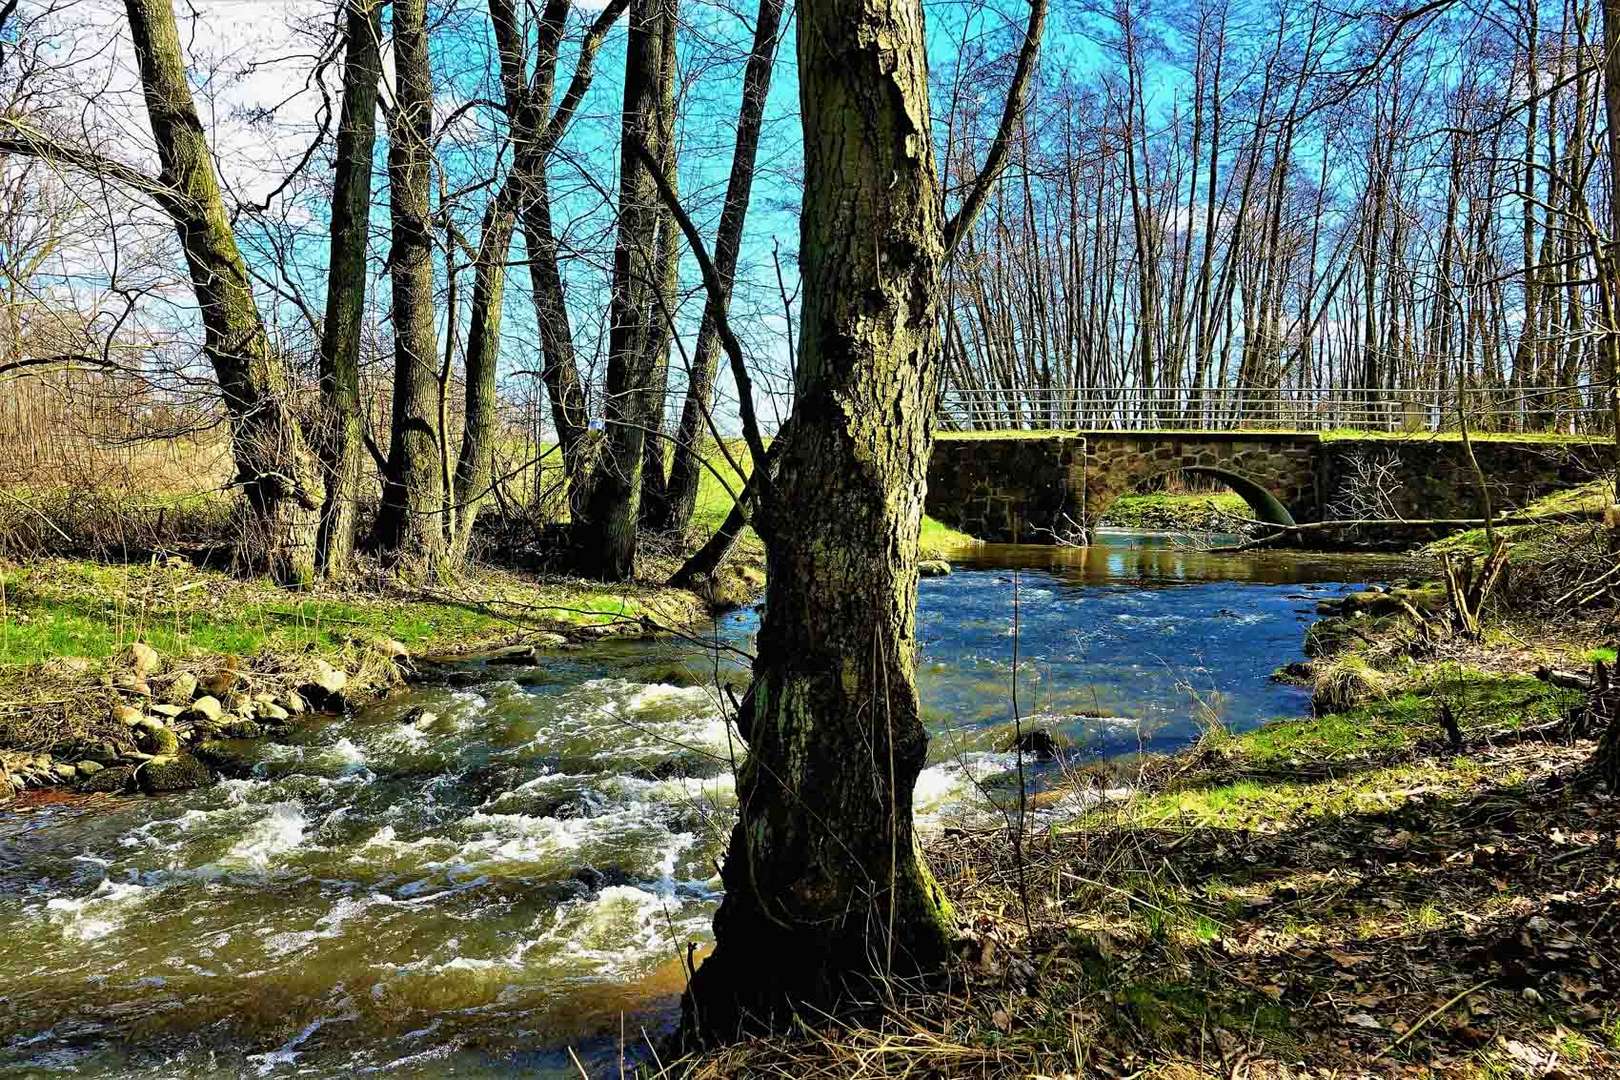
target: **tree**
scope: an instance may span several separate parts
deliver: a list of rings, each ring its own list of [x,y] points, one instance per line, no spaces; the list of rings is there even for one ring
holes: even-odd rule
[[[577,522],[574,542],[582,569],[607,581],[626,580],[634,573],[646,437],[657,421],[651,407],[656,367],[655,320],[662,320],[657,294],[663,281],[659,227],[663,216],[651,169],[664,158],[662,113],[671,100],[663,91],[666,58],[674,58],[665,37],[675,33],[675,0],[634,0],[630,8],[621,132],[621,169],[609,328],[609,358],[604,390],[606,435],[598,457],[582,522]],[[643,160],[642,149],[652,152],[652,161]]]
[[[341,576],[351,561],[355,540],[358,488],[364,450],[360,395],[359,359],[365,303],[376,109],[381,70],[380,44],[382,0],[344,0],[345,55],[341,113],[336,141],[326,305],[320,342],[320,418],[314,437],[327,485],[318,541],[320,569],[327,576]]]
[[[730,174],[715,242],[714,261],[724,295],[710,304],[729,305],[750,198],[764,114],[786,0],[760,0],[751,50],[744,73],[742,96]],[[675,444],[661,520],[650,522],[654,527],[681,530],[687,526],[694,511],[703,467],[701,459],[704,442],[708,434],[709,412],[720,350],[716,311],[706,305],[699,331]]]
[[[390,141],[388,163],[392,242],[388,261],[391,283],[395,356],[390,447],[385,470],[383,500],[376,528],[378,546],[395,562],[434,573],[445,555],[444,478],[440,446],[436,314],[434,287],[431,178],[433,106],[425,0],[395,0],[392,11],[396,95],[388,120]]]
[[[291,406],[286,372],[268,337],[216,178],[210,150],[187,81],[181,45],[170,0],[127,0],[126,6],[147,111],[161,170],[155,177],[7,118],[0,149],[38,157],[107,179],[158,204],[172,221],[183,251],[203,326],[205,354],[211,362],[230,424],[235,480],[243,495],[239,562],[289,584],[306,583],[315,576],[316,537],[323,490],[319,468]]]
[[[935,404],[941,276],[947,254],[977,213],[1005,158],[1044,19],[1045,0],[1035,0],[1001,128],[955,219],[945,221],[930,129],[927,65],[921,0],[831,0],[799,9],[798,60],[806,168],[800,254],[804,294],[792,428],[780,440],[775,472],[756,470],[763,496],[756,521],[767,546],[767,598],[752,681],[737,722],[749,752],[738,773],[739,815],[722,872],[726,895],[715,918],[716,949],[694,975],[685,999],[684,1031],[697,1041],[734,1037],[740,1030],[779,1023],[798,1009],[838,1008],[872,979],[934,969],[945,959],[950,939],[949,909],[915,848],[910,800],[928,746],[914,680],[916,553]],[[711,303],[722,294],[715,268],[701,258]],[[751,424],[746,378],[741,379],[745,423]],[[765,462],[756,428],[750,438],[758,462]],[[734,372],[741,358],[728,331]]]

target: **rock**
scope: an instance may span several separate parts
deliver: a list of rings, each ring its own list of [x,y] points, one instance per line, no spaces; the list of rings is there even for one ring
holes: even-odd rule
[[[276,723],[285,723],[291,718],[288,710],[273,702],[257,704],[255,711],[258,718]]]
[[[222,735],[230,738],[241,739],[254,739],[263,738],[264,730],[260,724],[251,719],[239,719],[221,724],[219,730]]]
[[[129,649],[129,662],[132,669],[138,676],[144,677],[149,675],[157,669],[160,663],[159,653],[148,645],[142,642],[134,642]]]
[[[343,694],[348,682],[347,673],[335,668],[324,660],[317,660],[315,670],[309,682],[300,688],[300,693],[313,705],[324,710],[334,712],[341,711],[344,706]]]
[[[187,705],[196,697],[199,683],[196,675],[188,671],[182,671],[171,680],[165,692],[165,697],[167,701],[176,705]]]
[[[536,645],[521,644],[504,648],[487,656],[485,662],[492,665],[528,665],[536,662],[538,658]]]
[[[129,694],[149,699],[152,695],[150,686],[146,679],[132,672],[122,672],[113,677],[113,685],[119,690]]]
[[[300,715],[306,711],[307,705],[304,698],[297,691],[287,691],[281,699],[281,704],[291,715]]]
[[[557,648],[564,647],[570,644],[569,640],[561,634],[545,632],[536,634],[532,640],[533,647],[537,649],[548,648]]]
[[[190,701],[188,697],[186,705],[160,703],[149,706],[147,712],[169,719],[176,719],[188,711]]]
[[[932,577],[947,576],[952,572],[950,564],[944,560],[922,560],[916,566],[921,577]]]
[[[408,662],[410,658],[409,650],[403,643],[391,638],[383,638],[375,642],[375,647],[382,653],[397,662]]]
[[[144,718],[137,731],[137,743],[143,751],[156,756],[172,755],[179,752],[179,739],[177,733],[154,718]]]
[[[1294,661],[1275,669],[1269,677],[1272,681],[1288,685],[1305,686],[1311,685],[1315,676],[1315,667],[1308,661]]]
[[[124,704],[120,704],[113,707],[113,718],[127,727],[133,727],[140,723],[146,717],[140,709]]]
[[[134,785],[135,766],[120,765],[102,769],[90,774],[82,773],[74,788],[78,791],[88,793],[120,793],[131,789]]]
[[[73,765],[65,763],[57,763],[52,767],[52,771],[57,779],[63,782],[69,782],[75,779],[78,774],[77,768]]]
[[[195,721],[204,721],[215,724],[219,723],[224,712],[223,707],[218,699],[210,695],[205,695],[196,699],[182,715],[186,718]]]
[[[89,759],[84,759],[77,762],[75,765],[78,775],[82,777],[88,777],[100,772],[104,771],[105,767],[102,763]]]
[[[136,775],[142,789],[152,795],[193,789],[214,783],[215,776],[206,764],[191,754],[181,753],[170,757],[155,757],[139,767]]]
[[[1008,750],[1018,750],[1025,754],[1033,754],[1038,761],[1051,761],[1057,757],[1057,743],[1049,731],[1039,728],[1035,728],[1025,731],[1014,740]]]
[[[251,740],[235,739],[211,739],[197,744],[194,752],[196,757],[223,775],[234,778],[245,778],[251,776],[258,762],[259,744]]]

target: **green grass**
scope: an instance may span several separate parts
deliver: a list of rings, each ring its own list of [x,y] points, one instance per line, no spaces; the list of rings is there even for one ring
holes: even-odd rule
[[[947,558],[953,554],[976,546],[980,542],[968,534],[955,529],[930,517],[923,517],[919,539],[919,556],[926,559]]]
[[[1377,702],[1321,717],[1276,721],[1248,733],[1222,736],[1217,749],[1236,766],[1266,774],[1215,785],[1175,788],[1130,800],[1123,811],[1131,824],[1151,826],[1177,821],[1224,828],[1253,828],[1299,815],[1314,816],[1375,808],[1388,792],[1428,784],[1470,784],[1479,778],[1479,766],[1467,758],[1401,758],[1420,743],[1435,744],[1445,737],[1439,718],[1442,704],[1449,705],[1464,733],[1510,729],[1556,720],[1581,697],[1578,692],[1558,689],[1532,677],[1491,675],[1459,668],[1421,672],[1408,682],[1409,689]],[[1302,767],[1344,774],[1331,779],[1276,779]],[[1357,770],[1369,760],[1389,762],[1381,767]]]
[[[650,610],[643,590],[523,583],[496,576],[464,584],[471,600],[425,598],[404,594],[290,593],[262,580],[243,580],[204,568],[101,564],[84,560],[49,559],[0,570],[0,666],[11,667],[67,656],[103,659],[140,639],[168,656],[251,655],[263,651],[334,650],[355,639],[391,638],[421,652],[463,648],[511,635],[525,625],[582,625],[638,617]]]

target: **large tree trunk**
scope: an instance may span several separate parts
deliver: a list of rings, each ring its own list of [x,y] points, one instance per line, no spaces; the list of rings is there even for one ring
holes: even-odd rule
[[[314,578],[316,538],[323,489],[318,464],[308,448],[289,401],[285,370],[272,348],[253,298],[246,266],[235,241],[202,126],[187,81],[179,35],[169,0],[127,0],[127,8],[151,126],[158,148],[164,194],[159,198],[173,220],[186,258],[204,329],[206,352],[214,368],[230,421],[236,482],[243,489],[245,513],[239,552],[243,561],[285,583],[304,583]]]
[[[785,0],[760,0],[752,49],[745,69],[741,107],[728,186],[714,245],[714,262],[725,296],[706,305],[699,331],[668,480],[666,528],[685,530],[693,515],[703,467],[700,458],[704,441],[708,436],[708,416],[720,351],[714,304],[728,304],[733,286],[750,197],[756,159]]]
[[[432,88],[425,17],[426,0],[395,0],[392,11],[397,97],[390,119],[389,184],[393,240],[388,262],[392,288],[395,363],[391,438],[377,538],[380,548],[394,563],[429,572],[436,570],[444,554],[444,475],[439,443],[439,398],[431,209]]]
[[[367,288],[366,255],[369,232],[376,109],[380,76],[380,18],[383,0],[347,0],[345,20],[346,47],[342,105],[336,144],[327,295],[320,347],[320,420],[315,439],[327,487],[317,546],[321,572],[328,576],[341,576],[351,564],[355,540],[358,490],[364,450],[359,378],[359,354]]]
[[[937,337],[936,308],[944,250],[938,178],[931,144],[923,19],[920,0],[831,0],[801,8],[798,47],[806,174],[800,251],[804,294],[795,412],[761,521],[768,548],[768,591],[752,685],[739,725],[750,750],[737,775],[740,813],[723,871],[725,897],[715,919],[717,949],[695,974],[685,1001],[685,1030],[696,1039],[718,1039],[784,1018],[791,1010],[825,1008],[871,993],[869,978],[929,970],[943,961],[949,942],[948,908],[917,854],[910,805],[927,746],[914,680],[916,553],[935,399]]]
[[[606,581],[627,580],[634,573],[646,434],[653,421],[648,398],[656,359],[648,344],[655,291],[660,278],[657,256],[658,226],[663,213],[653,176],[636,147],[646,147],[657,157],[664,33],[673,33],[673,0],[634,0],[630,11],[622,121],[618,236],[615,249],[609,335],[609,358],[604,390],[605,438],[596,465],[583,520],[576,522],[575,545],[581,569]]]

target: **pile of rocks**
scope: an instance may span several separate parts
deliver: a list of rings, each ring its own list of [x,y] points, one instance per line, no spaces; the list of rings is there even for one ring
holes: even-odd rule
[[[99,727],[95,735],[48,753],[0,751],[0,802],[27,788],[69,784],[77,791],[167,793],[211,784],[217,778],[207,762],[209,744],[232,739],[254,739],[286,731],[297,716],[311,709],[339,713],[347,707],[348,673],[320,659],[296,677],[268,676],[245,672],[229,661],[203,674],[182,667],[166,671],[157,651],[139,642],[130,648],[112,681],[111,723]]]

